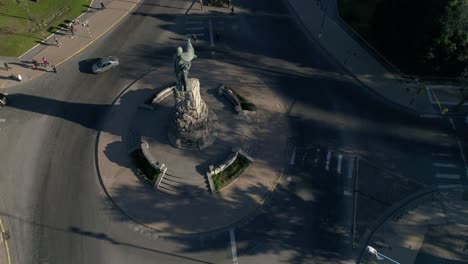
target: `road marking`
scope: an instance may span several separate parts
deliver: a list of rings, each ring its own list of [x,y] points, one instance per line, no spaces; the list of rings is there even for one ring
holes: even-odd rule
[[[338,174],[341,174],[342,160],[343,157],[342,154],[339,154],[338,159],[337,170]]]
[[[186,30],[201,30],[205,29],[205,27],[187,27]]]
[[[466,179],[468,179],[468,169],[467,162],[465,158],[464,151],[463,153],[463,148],[461,143],[457,138],[457,142],[460,152],[460,154],[464,162],[465,170]]]
[[[2,122],[6,122],[6,119],[2,118],[1,117],[0,122],[4,123]]]
[[[448,137],[449,135],[445,133],[440,133],[439,135],[444,137]]]
[[[458,167],[454,164],[444,163],[438,163],[436,162],[432,164],[434,165],[432,166],[439,167],[454,168]]]
[[[233,262],[234,264],[238,264],[239,263],[238,260],[236,249],[235,235],[234,230],[232,227],[229,231],[231,244],[231,249]]]
[[[204,22],[202,21],[187,21],[184,23],[189,24],[201,24]]]
[[[436,176],[434,177],[438,178],[453,179],[460,179],[460,175],[458,174],[444,174],[438,173],[434,175]]]
[[[192,36],[195,35],[198,37],[199,36],[203,36],[206,34],[202,33],[194,33],[192,34],[188,34],[185,36],[190,37]]]
[[[7,257],[8,264],[12,263],[11,262],[10,254],[9,250],[8,241],[7,239],[2,239],[5,246],[5,249]],[[2,234],[2,238],[5,231],[1,217],[0,218],[0,230]]]
[[[209,19],[209,24],[210,40],[210,46],[212,47],[214,46],[213,39],[213,30],[212,21],[213,20]]]
[[[295,161],[296,153],[296,147],[294,146],[290,161],[289,165],[290,163],[290,165],[294,165]]]
[[[442,156],[447,157],[452,155],[448,153],[447,153],[432,153],[433,156]]]
[[[345,188],[343,192],[344,196],[347,196],[351,197],[352,196],[352,192],[346,189]]]
[[[420,117],[425,118],[442,118],[442,117],[441,115],[433,114],[424,114],[420,115]]]
[[[328,172],[330,163],[331,155],[331,151],[328,151],[327,155],[326,166],[325,168]]]
[[[350,158],[350,161],[347,163],[349,164],[347,176],[350,180],[351,179],[353,175],[354,165],[354,158]]]
[[[456,128],[454,122],[452,118],[449,118],[449,121],[454,131],[455,129],[456,131]]]

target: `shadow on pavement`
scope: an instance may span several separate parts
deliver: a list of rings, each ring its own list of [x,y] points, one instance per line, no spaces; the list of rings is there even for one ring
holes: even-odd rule
[[[99,61],[100,58],[95,58],[91,59],[88,59],[80,61],[79,60],[78,66],[79,64],[79,71],[83,73],[91,74],[95,74],[92,71],[92,65]]]

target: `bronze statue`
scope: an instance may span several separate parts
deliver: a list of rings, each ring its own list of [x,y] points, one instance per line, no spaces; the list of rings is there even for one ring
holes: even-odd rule
[[[197,57],[194,52],[193,46],[188,38],[187,43],[187,49],[185,53],[180,45],[177,49],[177,52],[174,64],[175,72],[178,84],[179,84],[180,90],[185,92],[191,90],[191,87],[188,86],[188,73],[191,66],[191,61]]]

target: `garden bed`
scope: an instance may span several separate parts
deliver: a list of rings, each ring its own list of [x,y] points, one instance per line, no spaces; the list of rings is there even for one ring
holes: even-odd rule
[[[213,183],[216,191],[220,190],[224,187],[228,185],[239,177],[247,168],[251,163],[251,161],[239,153],[233,163],[226,168],[222,171],[216,174],[212,175]]]
[[[158,177],[161,171],[157,169],[152,166],[148,161],[144,155],[141,149],[136,149],[138,150],[133,151],[130,155],[135,166],[136,167],[137,175],[141,178],[146,181],[152,186],[154,186]]]

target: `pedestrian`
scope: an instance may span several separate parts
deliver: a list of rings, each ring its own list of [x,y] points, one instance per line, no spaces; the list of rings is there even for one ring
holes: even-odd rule
[[[57,70],[55,65],[52,65],[52,71],[55,73],[57,73]]]
[[[192,34],[192,38],[195,43],[197,42],[197,38],[196,34]]]
[[[60,47],[60,42],[59,42],[57,37],[55,35],[54,37],[54,41],[56,46],[59,47]]]
[[[220,37],[219,33],[217,32],[215,32],[215,37],[216,41],[219,41]]]
[[[32,59],[33,69],[37,69],[38,63],[35,59]]]
[[[46,69],[49,64],[48,60],[44,57],[42,59],[43,65]]]
[[[83,23],[82,25],[87,28],[89,28],[89,23],[87,18]]]
[[[229,9],[231,5],[231,0],[227,0],[228,6]]]
[[[202,0],[199,0],[200,5],[201,7],[201,11],[203,11],[203,4]]]
[[[101,1],[100,0],[101,10],[105,9],[105,6],[103,2]]]
[[[74,33],[74,28],[73,24],[71,25],[70,26],[71,38],[73,38],[75,31]]]
[[[9,70],[9,66],[7,62],[4,62],[4,67],[7,72]]]
[[[232,5],[231,10],[231,15],[234,15],[234,7]]]

